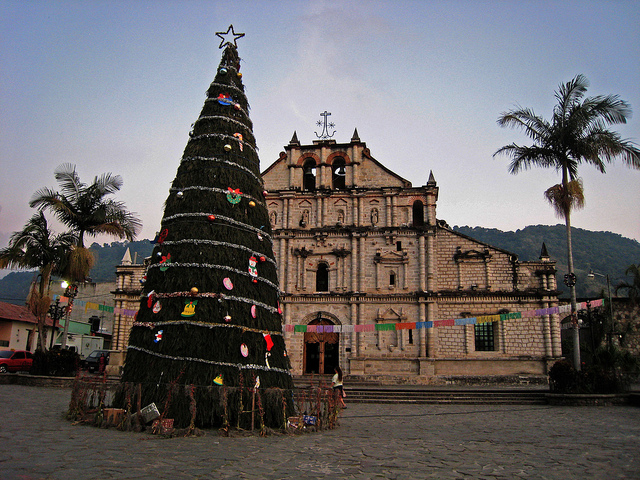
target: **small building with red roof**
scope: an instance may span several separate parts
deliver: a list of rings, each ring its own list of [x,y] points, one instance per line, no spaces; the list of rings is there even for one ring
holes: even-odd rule
[[[37,317],[25,306],[16,305],[4,302],[0,302],[0,350],[25,350],[33,352],[37,346]],[[53,322],[50,316],[46,316],[45,329],[46,338],[50,339]],[[58,321],[54,327],[59,328],[60,325]]]

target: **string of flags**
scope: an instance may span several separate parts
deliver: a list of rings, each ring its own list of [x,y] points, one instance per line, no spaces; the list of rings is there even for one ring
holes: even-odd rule
[[[556,314],[571,313],[571,305],[564,305],[555,307],[503,314],[479,316],[475,317],[418,322],[386,323],[351,325],[284,325],[284,332],[302,333],[306,332],[331,333],[366,332],[425,329],[449,326],[473,325],[525,318],[530,318]],[[602,306],[603,298],[577,304],[577,310],[583,310],[589,307],[593,308]]]
[[[571,305],[559,306],[520,312],[453,319],[449,319],[419,322],[407,322],[349,325],[283,325],[283,332],[303,333],[307,332],[324,333],[372,332],[379,331],[427,329],[449,326],[473,325],[525,318],[530,318],[556,314],[567,314],[571,312]],[[74,304],[87,310],[96,310],[131,317],[136,317],[137,309],[116,308],[111,306],[79,300],[75,300]],[[603,306],[603,298],[577,304],[577,311]],[[70,301],[68,297],[55,295],[54,300],[59,298],[62,303]]]
[[[74,300],[74,306],[79,307],[85,307],[85,312],[88,310],[94,310],[101,311],[109,313],[114,313],[114,307],[94,302],[89,302],[81,300]],[[69,303],[69,297],[61,295],[54,295],[54,302],[57,298],[62,303]]]

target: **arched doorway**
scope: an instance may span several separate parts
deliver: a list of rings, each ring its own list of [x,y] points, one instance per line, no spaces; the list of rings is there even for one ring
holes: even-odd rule
[[[339,333],[328,333],[306,332],[304,335],[304,363],[303,368],[304,374],[333,374],[335,366],[339,365]],[[331,320],[319,317],[310,322],[309,325],[335,325]]]

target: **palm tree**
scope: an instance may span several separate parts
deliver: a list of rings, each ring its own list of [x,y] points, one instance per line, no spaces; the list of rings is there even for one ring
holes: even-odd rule
[[[624,275],[632,276],[631,282],[624,281],[618,284],[615,289],[616,294],[621,290],[626,290],[628,298],[630,298],[632,302],[636,303],[640,303],[640,264],[637,265],[633,264],[627,268]]]
[[[589,84],[585,76],[578,75],[570,81],[560,85],[554,96],[558,103],[554,108],[551,121],[546,120],[527,108],[519,108],[501,113],[497,121],[500,126],[522,129],[533,142],[533,146],[523,146],[512,143],[497,150],[494,155],[503,154],[511,157],[510,173],[515,174],[533,167],[552,168],[561,173],[561,183],[548,189],[545,194],[556,210],[565,219],[567,238],[567,256],[568,272],[567,283],[570,289],[572,319],[574,327],[574,366],[580,370],[580,344],[576,310],[576,297],[571,238],[571,210],[581,206],[584,200],[582,186],[578,174],[578,166],[584,163],[592,165],[601,172],[605,174],[605,165],[619,158],[630,168],[640,169],[640,151],[634,143],[621,138],[619,134],[608,129],[609,124],[625,124],[631,113],[630,105],[616,95],[584,97]]]
[[[123,203],[105,197],[119,191],[123,183],[121,176],[107,173],[95,178],[91,184],[81,182],[75,166],[71,164],[63,164],[54,171],[54,176],[60,186],[60,192],[46,187],[36,191],[30,201],[30,207],[51,210],[59,221],[66,226],[77,237],[76,245],[71,254],[66,275],[73,281],[83,281],[93,265],[93,257],[84,244],[84,236],[95,236],[99,234],[106,234],[131,241],[135,239],[136,234],[141,226],[141,221],[133,214],[128,211]]]
[[[48,294],[51,276],[62,272],[66,265],[67,258],[77,238],[72,233],[54,234],[49,230],[47,220],[42,212],[37,212],[27,223],[22,230],[13,234],[10,239],[8,246],[0,251],[0,268],[21,268],[28,269],[37,268],[39,272],[39,282],[33,285],[29,297],[29,305],[32,312],[38,318],[38,342],[41,349],[46,350],[46,344],[44,336],[44,329],[47,313],[51,300]]]

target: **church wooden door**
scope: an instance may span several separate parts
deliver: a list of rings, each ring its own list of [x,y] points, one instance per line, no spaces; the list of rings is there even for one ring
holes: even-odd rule
[[[328,333],[306,332],[304,335],[304,362],[303,369],[305,374],[333,374],[335,366],[339,364],[339,333]],[[308,325],[334,325],[331,321],[322,318],[311,321]]]

